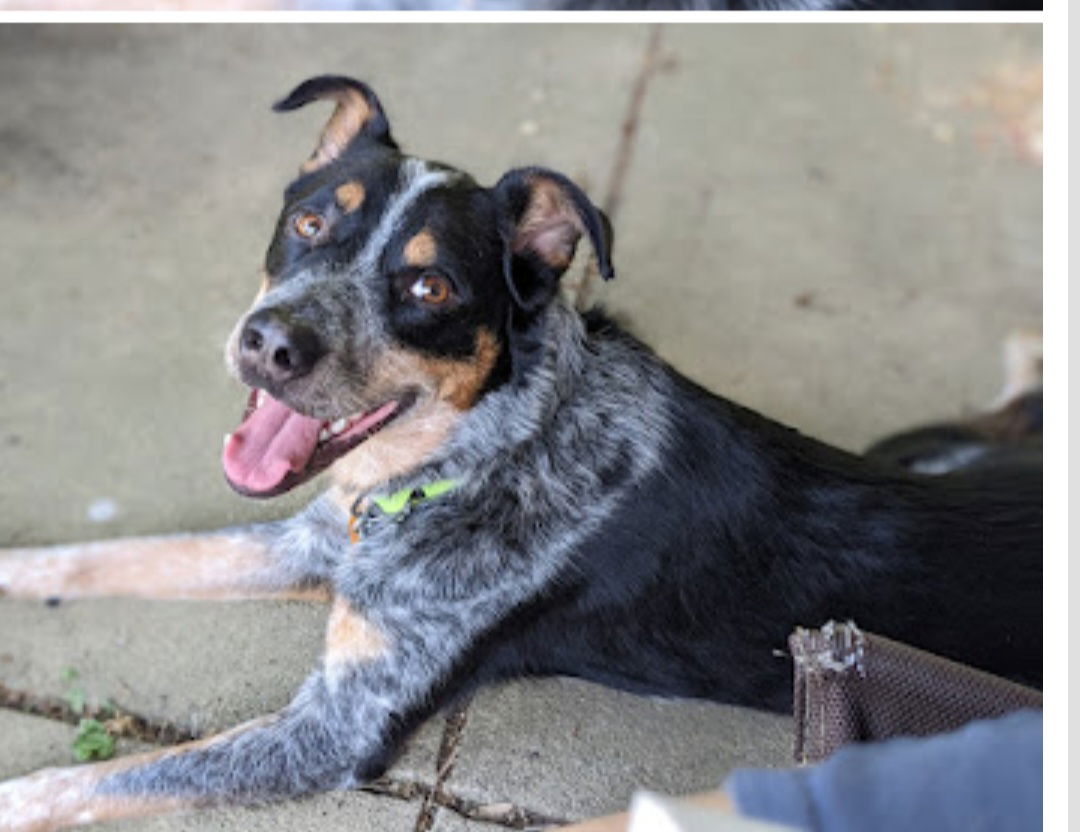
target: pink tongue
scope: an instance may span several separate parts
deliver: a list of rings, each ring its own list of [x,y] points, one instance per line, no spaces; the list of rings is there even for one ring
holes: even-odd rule
[[[268,397],[265,403],[253,412],[227,440],[223,452],[223,463],[225,474],[233,485],[251,492],[266,492],[278,487],[289,473],[303,471],[315,451],[322,422],[295,412],[280,402]]]

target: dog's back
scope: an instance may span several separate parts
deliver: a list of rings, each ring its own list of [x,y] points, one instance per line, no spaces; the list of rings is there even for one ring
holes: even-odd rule
[[[565,673],[633,690],[697,696],[780,709],[790,706],[790,662],[782,652],[793,625],[816,626],[831,618],[850,618],[867,629],[1033,685],[1041,680],[1041,467],[1036,453],[1008,466],[975,466],[939,478],[912,474],[890,459],[865,459],[825,445],[708,392],[657,362],[670,385],[669,428],[655,467],[580,548],[551,591],[505,622],[498,635],[501,673]],[[633,340],[612,325],[594,322],[593,340]],[[625,354],[656,362],[641,346]]]

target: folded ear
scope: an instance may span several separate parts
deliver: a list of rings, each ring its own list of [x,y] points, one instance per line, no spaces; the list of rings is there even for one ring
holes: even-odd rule
[[[391,135],[389,125],[377,96],[366,84],[344,76],[317,76],[304,81],[283,99],[272,105],[275,112],[283,112],[297,109],[315,100],[328,99],[337,102],[333,114],[321,132],[319,143],[309,159],[301,167],[301,173],[309,173],[325,166],[338,158],[355,143],[362,141],[378,142],[393,148],[397,147]]]
[[[581,189],[563,175],[543,168],[531,167],[511,170],[493,188],[506,220],[505,234],[507,241],[505,271],[509,289],[515,301],[527,314],[537,311],[549,302],[557,290],[558,281],[573,259],[577,244],[582,235],[588,236],[596,258],[599,272],[606,280],[615,276],[611,263],[611,227],[606,215],[593,205]]]

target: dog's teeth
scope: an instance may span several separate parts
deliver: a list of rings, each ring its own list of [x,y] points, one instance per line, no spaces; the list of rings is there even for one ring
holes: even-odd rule
[[[324,427],[320,432],[318,437],[319,441],[325,441],[329,439],[331,435],[328,429]]]
[[[259,390],[256,396],[256,408],[261,407],[265,402],[267,394],[264,390]]]
[[[228,433],[224,435],[223,440],[223,446],[227,446],[232,435],[231,433]]]
[[[330,425],[330,432],[335,435],[341,433],[346,427],[349,422],[345,419],[338,419]]]

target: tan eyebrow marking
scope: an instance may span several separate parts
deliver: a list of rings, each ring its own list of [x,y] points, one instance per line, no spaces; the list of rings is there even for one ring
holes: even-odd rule
[[[422,267],[433,265],[436,259],[437,251],[436,241],[430,230],[425,228],[409,240],[405,246],[403,252],[405,261],[409,266]]]
[[[341,210],[347,214],[356,211],[362,204],[366,196],[366,189],[362,183],[354,180],[345,183],[337,187],[334,192],[336,201]]]

